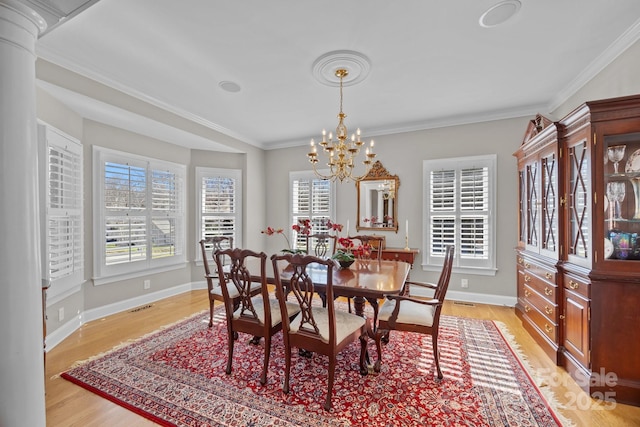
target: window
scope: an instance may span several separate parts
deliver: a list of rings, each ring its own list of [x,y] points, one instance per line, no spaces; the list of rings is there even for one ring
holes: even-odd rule
[[[197,220],[198,228],[197,241],[212,236],[224,236],[233,237],[234,245],[240,247],[242,243],[242,211],[241,207],[242,195],[242,175],[240,169],[227,169],[205,168],[197,167],[196,172],[197,194],[198,207],[197,208],[198,216]],[[196,251],[196,259],[201,260],[201,251]]]
[[[495,207],[496,155],[485,156],[429,160],[423,162],[424,186],[424,226],[425,270],[436,270],[442,267],[446,245],[456,245],[454,269],[458,272],[464,272],[474,274],[495,274],[496,269],[495,226]]]
[[[47,293],[50,302],[79,290],[84,278],[83,217],[83,199],[82,176],[83,171],[82,148],[80,142],[47,125],[40,124],[38,128],[40,155],[45,169],[41,177],[41,202],[45,209],[45,217],[42,223],[41,234],[43,241],[43,277],[51,286]]]
[[[329,219],[335,221],[335,186],[331,181],[318,178],[312,170],[307,172],[290,172],[290,190],[291,198],[290,223],[288,227],[290,240],[295,249],[306,249],[306,242],[303,236],[296,236],[296,234],[291,228],[291,224],[297,224],[299,220],[311,219],[312,229],[311,234],[328,231],[326,225]]]
[[[132,277],[152,269],[183,264],[185,260],[184,249],[184,226],[185,166],[101,148],[94,147],[94,171],[99,174],[94,185],[95,222],[94,227],[95,236],[96,284]]]

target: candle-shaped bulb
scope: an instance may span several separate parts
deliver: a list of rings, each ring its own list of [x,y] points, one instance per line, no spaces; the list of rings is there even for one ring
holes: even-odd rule
[[[323,135],[322,141],[325,142],[326,142],[326,131],[324,128],[322,131],[322,137]]]
[[[313,138],[312,138],[310,142],[310,146],[313,147],[315,146],[315,142]]]

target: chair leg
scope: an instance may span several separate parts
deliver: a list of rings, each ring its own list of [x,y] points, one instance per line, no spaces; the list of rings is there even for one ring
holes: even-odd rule
[[[439,352],[437,342],[437,334],[433,334],[435,335],[432,335],[432,344],[434,356],[437,372],[437,378],[442,380],[443,376],[440,366],[439,359]]]
[[[213,325],[214,304],[214,301],[211,297],[210,299],[210,317],[208,326],[211,328]]]
[[[364,334],[360,336],[361,350],[359,363],[360,361],[360,374],[364,376],[368,374],[368,368],[366,362],[367,344],[368,340],[367,339],[368,335]]]
[[[326,398],[324,408],[326,411],[330,411],[332,406],[331,402],[333,386],[335,377],[335,372],[336,358],[335,354],[329,357],[328,380],[328,386]]]
[[[291,349],[287,344],[285,347],[285,377],[283,387],[283,392],[286,394],[290,393],[289,392],[290,373],[291,363]]]
[[[352,313],[351,302],[351,298],[349,297],[347,297],[348,303],[348,312],[351,313]]]
[[[381,341],[387,336],[389,331],[377,329],[375,332],[374,336],[378,358],[374,365],[374,372],[380,372],[381,368],[382,350]]]
[[[226,370],[226,374],[231,374],[232,370],[232,362],[234,346],[234,343],[237,338],[236,337],[237,332],[233,331],[231,327],[228,319],[227,318],[228,328],[228,357]]]
[[[267,378],[267,373],[270,356],[271,341],[271,337],[268,333],[265,337],[265,341],[264,358],[263,368],[260,381],[261,385],[265,385],[267,381],[266,376]]]

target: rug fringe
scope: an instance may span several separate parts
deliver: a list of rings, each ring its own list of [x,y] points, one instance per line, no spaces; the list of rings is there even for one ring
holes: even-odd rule
[[[506,340],[516,356],[520,359],[521,364],[532,379],[556,416],[563,426],[571,427],[575,427],[575,423],[559,411],[566,408],[557,398],[554,392],[535,371],[531,364],[527,355],[522,350],[514,335],[510,332],[507,326],[502,321],[493,320],[493,322]]]
[[[122,342],[108,350],[92,356],[86,359],[76,361],[71,364],[64,372],[71,370],[90,362],[103,357],[130,345],[140,341],[180,323],[184,322],[192,318],[208,313],[209,309],[206,309],[196,313],[188,315],[172,323],[160,326],[160,327],[153,331],[136,338],[132,338]],[[51,376],[50,379],[56,379],[60,377],[63,372]]]

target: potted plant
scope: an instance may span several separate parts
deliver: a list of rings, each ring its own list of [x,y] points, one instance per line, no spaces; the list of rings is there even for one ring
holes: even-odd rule
[[[340,264],[341,268],[348,268],[355,260],[355,256],[352,250],[354,245],[352,240],[346,237],[337,239],[340,246],[332,257],[334,259]]]

